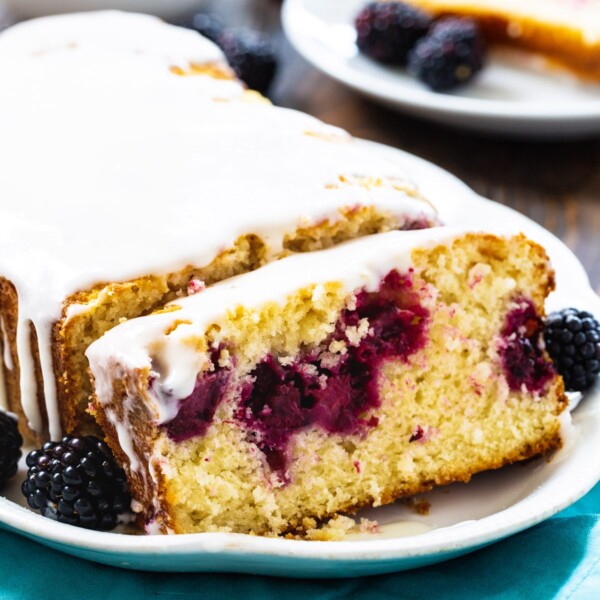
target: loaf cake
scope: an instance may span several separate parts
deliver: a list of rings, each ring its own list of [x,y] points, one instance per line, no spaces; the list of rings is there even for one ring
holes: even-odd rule
[[[491,41],[503,43],[546,55],[554,61],[568,67],[580,75],[600,80],[600,2],[596,0],[412,0],[405,0],[410,4],[417,6],[437,16],[449,15],[474,17],[481,25],[487,38]]]
[[[376,506],[450,482],[469,480],[473,474],[543,454],[560,446],[561,413],[566,405],[562,382],[545,352],[541,337],[545,298],[554,286],[553,273],[543,248],[521,236],[496,235],[445,228],[377,234],[322,251],[294,255],[217,284],[169,304],[154,314],[127,321],[108,332],[86,351],[97,390],[92,408],[115,454],[126,469],[139,519],[149,533],[228,531],[268,535],[315,532],[315,524],[343,511],[351,513],[364,506]]]
[[[45,18],[20,24],[0,34],[0,61],[2,132],[0,147],[3,168],[0,253],[0,343],[3,359],[0,404],[20,415],[22,433],[39,441],[99,430],[87,410],[92,391],[85,354],[88,345],[121,321],[149,313],[198,286],[203,287],[288,255],[325,248],[356,237],[398,229],[419,229],[438,224],[437,213],[400,168],[352,139],[347,133],[301,113],[277,108],[235,80],[218,47],[194,32],[174,27],[148,16],[113,12],[100,12]]]

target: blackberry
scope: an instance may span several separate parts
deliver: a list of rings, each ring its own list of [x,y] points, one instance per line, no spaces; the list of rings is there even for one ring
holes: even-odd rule
[[[431,17],[415,7],[399,2],[371,2],[358,14],[355,20],[355,26],[357,34],[357,44],[360,50],[372,58],[381,62],[400,65],[405,64],[410,50],[421,37],[425,35],[432,22]]]
[[[410,73],[418,78],[434,91],[440,91],[447,90],[467,82],[483,67],[486,51],[485,41],[475,21],[471,19],[447,18],[439,21],[431,29],[428,35],[419,40],[409,54],[408,61],[408,69]]]
[[[550,314],[546,320],[544,337],[547,350],[564,380],[566,389],[572,391],[583,391],[591,387],[600,372],[600,324],[590,313],[572,308],[568,308]]]
[[[195,30],[203,36],[218,44],[219,39],[224,32],[224,28],[220,20],[210,14],[204,13],[198,13],[178,23],[180,26]]]
[[[22,454],[21,449],[23,440],[19,432],[16,419],[6,413],[0,411],[0,488],[11,478],[16,474],[18,467],[18,462]]]
[[[235,74],[251,89],[266,94],[274,78],[277,68],[277,55],[276,48],[270,37],[262,33],[246,29],[232,29],[224,32],[217,40]]]
[[[65,436],[60,442],[47,442],[41,449],[30,452],[25,460],[29,468],[27,478],[22,485],[22,491],[32,509],[39,510],[42,516],[61,522],[86,528],[107,531],[115,528],[119,516],[127,512],[131,500],[127,487],[124,471],[118,467],[107,445],[94,436],[82,437]]]

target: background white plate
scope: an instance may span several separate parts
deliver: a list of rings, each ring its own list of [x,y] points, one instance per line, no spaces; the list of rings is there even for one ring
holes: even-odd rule
[[[538,523],[573,503],[591,489],[600,477],[600,385],[596,385],[573,413],[573,429],[564,447],[548,461],[540,460],[476,476],[469,484],[455,484],[422,496],[431,504],[429,515],[423,516],[402,502],[362,512],[359,516],[377,519],[381,526],[381,534],[356,534],[340,542],[313,542],[217,533],[173,536],[144,536],[86,531],[45,519],[25,508],[18,489],[25,472],[24,466],[7,493],[8,499],[0,498],[0,525],[46,545],[76,556],[115,566],[155,571],[238,572],[296,577],[349,577],[398,571],[434,563],[467,553]],[[600,300],[591,289],[583,268],[567,247],[550,233],[515,211],[479,197],[456,178],[432,164],[406,153],[373,143],[361,142],[400,164],[438,208],[445,223],[480,228],[504,226],[515,232],[522,231],[545,246],[556,268],[558,289],[549,300],[549,309],[573,305],[600,315]]]
[[[402,69],[381,65],[358,53],[355,41],[354,18],[368,0],[286,0],[282,14],[284,30],[295,48],[310,62],[325,73],[359,92],[394,108],[436,121],[471,129],[523,136],[547,137],[592,135],[600,132],[600,84],[585,83],[562,71],[548,69],[541,58],[518,51],[495,50],[483,72],[470,84],[451,93],[433,93]]]

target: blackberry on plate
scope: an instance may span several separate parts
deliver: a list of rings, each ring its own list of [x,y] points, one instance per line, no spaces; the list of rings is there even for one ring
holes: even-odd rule
[[[22,454],[21,449],[23,440],[18,430],[17,420],[9,414],[0,411],[0,488],[11,478],[16,474],[18,467],[18,462]]]
[[[425,35],[432,21],[431,17],[422,11],[410,5],[399,2],[371,2],[358,14],[355,20],[355,26],[357,34],[357,44],[360,50],[377,61],[393,64],[405,64],[409,51],[421,37]]]
[[[600,324],[589,312],[579,311],[574,308],[568,308],[560,311],[551,313],[546,319],[544,335],[546,348],[558,371],[563,377],[566,389],[570,391],[583,391],[591,387],[600,373]]]
[[[476,22],[467,18],[447,18],[439,21],[432,27],[428,35],[419,40],[409,54],[408,61],[408,71],[435,91],[447,90],[467,82],[473,78],[483,67],[486,50],[484,39]]]
[[[277,57],[275,44],[268,35],[247,29],[227,30],[220,36],[218,43],[235,73],[249,88],[264,94],[268,91],[276,72],[277,66]]]
[[[82,437],[65,436],[60,442],[47,442],[41,449],[30,452],[25,461],[29,468],[27,478],[22,485],[22,491],[32,509],[39,510],[42,516],[61,522],[86,528],[107,531],[115,528],[121,515],[128,511],[131,499],[127,486],[124,471],[117,465],[109,448],[104,442],[92,436]]]
[[[219,19],[207,13],[197,13],[178,23],[180,26],[195,30],[202,35],[212,41],[218,44],[218,40],[224,31],[224,27]]]

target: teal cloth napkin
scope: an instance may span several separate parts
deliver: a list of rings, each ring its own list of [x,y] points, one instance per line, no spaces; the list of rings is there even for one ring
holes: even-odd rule
[[[376,599],[380,598],[435,599],[441,598],[467,600],[472,598],[517,599],[600,599],[600,484],[573,506],[538,526],[474,553],[446,562],[412,571],[357,579],[323,580],[280,579],[258,576],[226,574],[174,574],[127,571],[80,560],[49,549],[11,533],[0,530],[0,600],[64,600],[74,598],[85,600],[138,600],[152,598],[168,600],[196,599],[237,600],[272,599],[335,600],[343,598]]]

